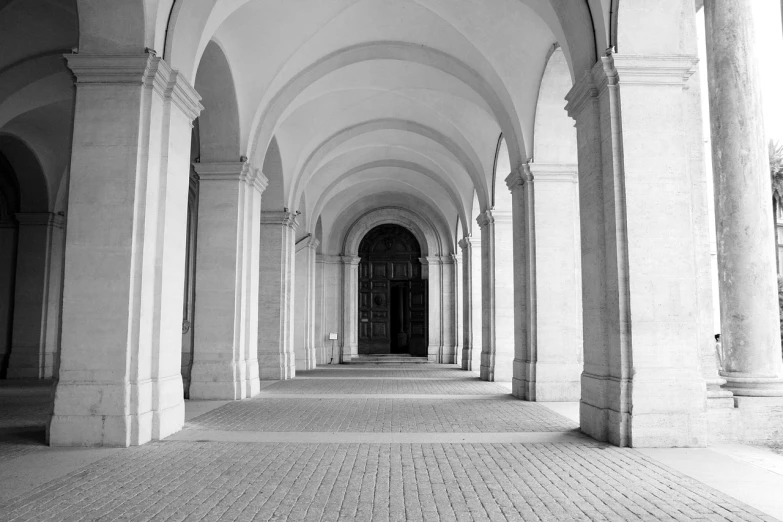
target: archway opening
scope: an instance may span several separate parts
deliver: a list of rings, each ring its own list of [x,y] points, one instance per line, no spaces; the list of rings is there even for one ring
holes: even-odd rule
[[[420,245],[411,231],[399,225],[385,224],[371,229],[362,240],[359,247],[358,318],[358,354],[409,354],[413,356],[427,356],[428,306],[427,284],[423,277]]]

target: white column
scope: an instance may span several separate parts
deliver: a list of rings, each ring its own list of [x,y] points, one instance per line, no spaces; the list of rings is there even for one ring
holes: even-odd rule
[[[257,297],[253,303],[249,296],[253,290],[252,279],[257,281],[258,261],[257,252],[253,260],[253,249],[258,249],[258,235],[252,233],[260,211],[255,201],[257,195],[259,200],[266,183],[265,179],[256,177],[257,170],[242,162],[222,162],[218,163],[198,163],[193,165],[200,180],[196,259],[196,289],[198,297],[195,301],[193,361],[191,371],[190,398],[235,400],[247,397],[248,392],[259,388],[257,363],[248,369],[248,337],[257,338],[257,334],[252,331],[251,316],[257,317]]]
[[[342,318],[342,336],[340,358],[340,363],[349,363],[352,359],[358,355],[358,267],[361,260],[360,256],[342,256],[341,259],[343,266],[342,283],[343,291],[342,307],[343,311]]]
[[[440,288],[439,292],[441,296],[441,335],[440,362],[444,364],[456,364],[457,349],[456,342],[457,327],[456,318],[458,308],[457,303],[456,274],[457,263],[455,254],[440,256]]]
[[[713,162],[721,319],[721,342],[724,353],[724,371],[720,372],[727,382],[726,387],[736,395],[757,396],[783,396],[783,364],[781,360],[780,321],[776,275],[769,164],[762,106],[753,11],[750,0],[722,1],[705,1],[706,34]]]
[[[481,258],[481,243],[480,238],[470,237],[465,237],[459,243],[462,250],[463,304],[463,336],[462,369],[479,372],[481,361],[482,331],[482,311],[481,288],[482,281]]]
[[[19,213],[15,215],[19,224],[18,235],[11,349],[7,374],[10,379],[20,378],[39,379],[52,377],[56,350],[56,341],[47,344],[49,309],[50,272],[52,268],[53,249],[56,241],[55,230],[62,227],[62,218],[52,213]]]
[[[427,351],[429,361],[444,363],[444,330],[446,325],[444,319],[444,305],[445,293],[443,285],[442,269],[443,261],[441,256],[429,256],[420,259],[422,266],[422,278],[427,280],[428,296],[428,346]]]
[[[10,354],[13,311],[14,288],[16,265],[17,226],[15,222],[6,221],[0,223],[0,378],[5,378],[2,372],[6,365]]]
[[[514,283],[513,242],[512,215],[510,211],[487,210],[478,217],[477,221],[481,229],[482,269],[482,328],[481,379],[491,381],[512,381],[515,339],[514,341],[514,292],[510,290]]]
[[[462,255],[453,255],[454,265],[453,277],[455,297],[454,315],[454,354],[452,364],[462,365],[462,344],[464,336],[464,326],[463,319],[464,299]]]
[[[288,212],[261,212],[260,223],[260,282],[259,297],[258,358],[261,380],[280,380],[293,378],[295,374],[295,358],[293,346],[294,290],[295,271],[294,254],[294,242],[297,223],[295,214]]]
[[[524,269],[519,275],[527,280],[522,284],[515,277],[515,287],[523,300],[517,303],[517,310],[523,314],[517,318],[516,358],[519,366],[514,387],[514,395],[532,401],[578,401],[580,397],[580,376],[582,369],[582,325],[578,190],[576,165],[563,165],[531,164],[522,166],[520,171],[512,172],[506,180],[516,200],[513,207],[522,214],[513,223],[520,226],[520,230],[515,232],[522,244],[520,254],[515,250],[515,270]]]
[[[79,54],[66,56],[77,79],[64,277],[60,369],[48,439],[52,445],[94,445],[127,446],[165,437],[183,426],[184,410],[180,356],[191,123],[201,110],[198,93],[162,60],[150,54],[113,56]]]
[[[296,308],[295,343],[294,349],[296,356],[296,370],[310,370],[315,368],[317,364],[317,356],[315,348],[315,273],[316,251],[320,242],[312,236],[308,235],[296,244],[296,286],[295,293],[296,297],[295,304]]]
[[[567,110],[575,118],[579,142],[579,182],[581,223],[584,357],[580,418],[582,431],[597,439],[623,446],[680,446],[701,444],[700,431],[706,405],[705,383],[699,368],[700,345],[704,336],[699,311],[701,290],[695,260],[703,258],[704,242],[693,237],[702,229],[693,223],[702,222],[692,198],[694,170],[689,169],[689,134],[699,132],[699,123],[688,109],[685,83],[697,60],[694,55],[637,56],[606,56],[569,92]]]
[[[324,279],[325,273],[325,256],[321,254],[316,254],[315,258],[314,319],[314,337],[316,356],[316,364],[325,364],[329,362],[329,358],[326,342],[329,332],[325,331],[326,326],[325,317],[325,283]]]

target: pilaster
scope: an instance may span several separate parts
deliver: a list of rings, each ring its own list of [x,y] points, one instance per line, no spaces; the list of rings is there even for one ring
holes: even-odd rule
[[[212,399],[235,400],[251,396],[260,389],[255,349],[249,350],[257,341],[257,323],[250,318],[257,317],[257,296],[253,299],[255,277],[253,273],[258,271],[258,244],[258,234],[253,231],[260,209],[260,199],[265,180],[246,162],[229,162],[207,163],[194,163],[194,168],[200,179],[196,271],[196,285],[199,297],[195,303],[194,334],[194,350],[191,374],[190,397],[194,399]]]
[[[294,291],[295,269],[294,257],[295,253],[294,243],[297,221],[295,213],[275,211],[277,212],[261,212],[260,217],[261,246],[259,304],[259,324],[258,357],[261,380],[276,380],[289,379],[295,377],[295,358],[293,346]]]
[[[703,331],[699,322],[699,293],[695,263],[701,247],[692,238],[695,207],[691,198],[692,186],[688,169],[687,133],[698,132],[698,124],[685,116],[685,82],[696,64],[693,56],[639,56],[607,55],[569,92],[567,109],[576,122],[579,145],[579,204],[581,219],[584,361],[582,377],[581,428],[587,435],[622,446],[662,446],[697,445],[705,406],[705,385],[699,371],[698,354]],[[667,150],[663,157],[654,151]]]
[[[191,120],[202,110],[197,92],[162,60],[150,54],[117,56],[80,54],[65,56],[76,77],[76,96],[70,177],[62,326],[62,350],[54,411],[48,436],[52,445],[94,445],[125,446],[162,438],[180,429],[185,419],[180,364],[181,325]]]
[[[482,344],[480,376],[482,380],[495,381],[511,381],[513,376],[514,342],[514,292],[509,292],[508,288],[514,284],[512,211],[487,210],[476,219],[481,229],[482,269]]]
[[[343,289],[342,296],[343,314],[342,337],[340,356],[340,363],[349,363],[352,359],[358,355],[358,267],[361,260],[360,256],[340,256],[343,267],[343,273],[342,277]]]

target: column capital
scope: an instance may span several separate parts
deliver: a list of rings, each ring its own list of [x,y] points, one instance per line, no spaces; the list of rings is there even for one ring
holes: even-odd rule
[[[580,79],[576,81],[574,85],[566,95],[566,102],[565,110],[572,119],[576,119],[585,107],[591,103],[597,103],[597,99],[599,91],[593,79],[592,71],[586,71]]]
[[[612,77],[618,78],[620,84],[661,85],[684,86],[688,79],[696,70],[698,62],[697,56],[691,55],[636,55],[614,54],[613,55],[601,57],[604,72],[610,80],[610,85],[618,81]]]
[[[497,222],[504,223],[510,223],[512,220],[512,211],[502,211],[494,209],[489,209],[480,214],[477,218],[477,222],[480,228],[482,229],[489,225]]]
[[[578,164],[561,164],[533,163],[528,166],[532,174],[535,178],[537,182],[561,182],[576,183],[578,180]]]
[[[533,182],[534,178],[528,163],[524,163],[512,171],[505,179],[506,184],[509,190],[513,192],[517,189],[521,189],[525,184]]]
[[[480,236],[466,236],[458,242],[459,246],[464,250],[466,249],[475,247],[480,245],[481,241]]]
[[[260,214],[260,223],[263,225],[278,225],[287,226],[293,229],[298,228],[297,216],[295,213],[283,211],[262,211]]]
[[[202,163],[193,163],[192,165],[200,181],[244,181],[247,179],[250,169],[249,165],[245,162],[204,162]]]
[[[357,256],[340,256],[340,259],[343,264],[347,266],[358,266],[361,260],[361,257]]]
[[[203,109],[200,96],[193,87],[178,71],[174,71],[164,60],[149,53],[133,55],[112,55],[64,54],[68,66],[76,77],[76,84],[92,84],[96,85],[119,84],[136,84],[151,87],[163,97],[170,100],[188,116],[191,122],[197,117]]]
[[[342,257],[337,255],[321,254],[316,254],[316,262],[326,264],[342,264]]]
[[[419,260],[423,266],[435,266],[439,265],[444,264],[444,260],[447,256],[440,256],[434,255],[436,256],[428,256],[419,258]]]
[[[320,243],[320,240],[316,239],[312,234],[308,234],[308,235],[301,239],[296,243],[295,247],[296,253],[305,248],[309,248],[315,251]]]

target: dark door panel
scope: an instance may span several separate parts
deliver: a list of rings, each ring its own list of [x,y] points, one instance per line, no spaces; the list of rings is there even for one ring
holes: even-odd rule
[[[360,245],[359,286],[358,316],[359,320],[359,354],[382,353],[406,353],[426,355],[427,318],[426,313],[426,282],[421,279],[420,250],[419,244],[411,232],[397,225],[382,225],[369,231]]]

